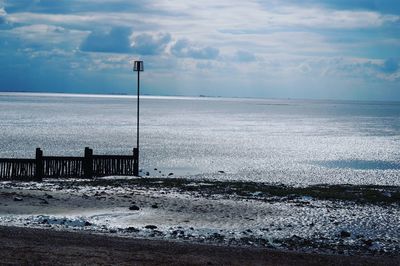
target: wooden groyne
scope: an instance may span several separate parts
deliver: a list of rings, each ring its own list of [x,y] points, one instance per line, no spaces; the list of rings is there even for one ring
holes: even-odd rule
[[[92,149],[85,147],[84,157],[60,156],[43,156],[43,151],[39,148],[36,149],[36,158],[34,159],[0,158],[0,180],[33,180],[40,181],[44,178],[89,178],[116,175],[121,176],[138,176],[138,155],[135,147],[132,155],[94,155]]]

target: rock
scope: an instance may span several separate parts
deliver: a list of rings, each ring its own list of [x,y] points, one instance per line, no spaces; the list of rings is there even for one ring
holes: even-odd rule
[[[146,172],[146,176],[149,176],[151,174],[148,172]]]
[[[363,240],[363,242],[365,245],[370,247],[371,245],[372,247],[373,241],[374,240],[368,239],[367,240]]]
[[[139,232],[140,230],[134,227],[129,227],[125,229],[127,230],[125,231],[132,232]]]
[[[159,169],[155,168],[154,167],[154,171],[157,171]]]
[[[46,194],[45,195],[47,199],[52,199],[54,197],[52,195]]]
[[[19,197],[14,197],[14,201],[23,201],[23,198]]]
[[[153,225],[146,225],[145,227],[146,229],[150,229],[153,230],[157,228],[157,226]]]
[[[135,205],[134,205],[133,205],[129,207],[129,211],[130,210],[136,211],[141,209],[137,206]]]
[[[214,233],[209,237],[214,240],[223,241],[225,237],[225,236],[218,233]]]
[[[168,176],[170,176],[174,175],[174,173],[169,173]]]
[[[346,238],[351,236],[351,233],[344,230],[343,229],[340,233],[340,237],[342,238]]]
[[[171,235],[175,236],[179,233],[178,232],[177,230],[173,230],[171,233]]]
[[[221,170],[219,171],[217,172],[219,173],[223,173],[221,174],[225,173],[225,172]]]
[[[91,226],[93,224],[91,223],[87,221],[86,220],[84,226]]]
[[[48,220],[46,219],[45,219],[40,222],[43,224],[48,224]]]
[[[40,199],[42,200],[41,203],[42,204],[48,204],[50,203],[46,200],[44,199]]]
[[[151,205],[152,208],[158,208],[158,205],[156,204]]]

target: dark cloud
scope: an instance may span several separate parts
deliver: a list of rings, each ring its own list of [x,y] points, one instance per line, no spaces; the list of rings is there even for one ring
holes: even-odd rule
[[[398,71],[400,67],[400,60],[396,58],[390,58],[386,60],[385,61],[382,67],[381,66],[381,71],[389,74],[394,73]]]
[[[121,0],[109,1],[105,1],[69,0],[9,0],[5,2],[7,10],[11,13],[18,12],[49,13],[50,14],[64,14],[68,13],[91,12],[103,11],[110,12],[118,12],[132,10],[140,11],[144,11],[144,4],[139,1],[131,1]]]
[[[245,51],[240,50],[236,52],[236,56],[235,56],[238,61],[243,62],[251,62],[256,61],[256,58],[254,54],[246,51]]]
[[[215,59],[217,58],[219,54],[219,50],[215,48],[209,46],[201,48],[195,47],[188,42],[190,41],[184,40],[179,40],[172,46],[171,51],[171,53],[176,56],[179,57],[189,57],[197,59]]]
[[[7,17],[6,19],[7,13],[4,8],[0,6],[0,25],[2,24],[6,24],[7,22]]]
[[[134,37],[133,42],[132,48],[134,52],[139,54],[146,55],[154,55],[162,53],[165,49],[168,44],[171,40],[171,38],[170,34],[159,34],[154,36],[149,34],[144,33]]]
[[[80,47],[80,51],[91,52],[116,53],[128,53],[132,51],[131,44],[129,38],[132,32],[130,29],[118,27],[119,28],[114,28],[108,32],[94,32],[90,33],[82,43]]]
[[[131,41],[132,30],[128,28],[117,27],[108,32],[97,32],[95,31],[88,35],[82,43],[80,47],[80,51],[91,52],[114,53],[134,53],[144,55],[154,55],[162,53],[171,40],[171,37],[169,33],[164,34],[162,33],[155,35],[145,33],[137,35]]]

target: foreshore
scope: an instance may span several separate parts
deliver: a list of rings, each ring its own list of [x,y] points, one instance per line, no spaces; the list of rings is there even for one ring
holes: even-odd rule
[[[188,254],[196,249],[203,250],[198,256],[205,258],[212,257],[210,262],[222,260],[242,261],[229,253],[254,253],[258,262],[265,260],[264,254],[297,254],[294,258],[304,256],[314,262],[314,258],[332,258],[340,262],[344,260],[367,263],[363,258],[379,257],[384,263],[400,257],[400,229],[399,187],[339,185],[319,185],[307,187],[291,187],[282,185],[250,182],[224,181],[176,178],[142,178],[88,180],[46,180],[42,182],[24,182],[12,181],[0,182],[0,225],[13,227],[3,227],[4,234],[1,241],[7,243],[7,238],[14,238],[4,251],[14,255],[13,249],[25,241],[30,245],[20,251],[30,253],[35,258],[43,252],[31,247],[38,240],[39,246],[50,245],[53,240],[40,244],[47,237],[81,239],[94,237],[100,240],[87,245],[96,252],[98,243],[114,239],[119,243],[127,242],[126,251],[131,243],[138,243],[153,253],[154,247],[145,243],[160,243],[155,246],[174,246],[172,251],[164,250],[165,255],[176,254],[172,257],[165,257],[166,262],[176,258],[177,254]],[[81,247],[67,244],[73,251],[62,251],[55,249],[67,256],[75,250],[85,253],[86,244]],[[206,263],[210,261],[183,257],[183,261]],[[222,250],[213,257],[209,250]],[[145,258],[158,257],[157,253],[147,254]],[[37,240],[26,238],[37,233]],[[123,252],[116,247],[116,252],[124,258]]]
[[[104,265],[398,265],[400,256],[352,256],[319,254],[292,252],[250,247],[235,247],[186,243],[175,241],[135,239],[86,233],[84,232],[70,232],[45,229],[37,229],[0,226],[0,250],[1,264],[8,265],[91,265],[95,264]]]

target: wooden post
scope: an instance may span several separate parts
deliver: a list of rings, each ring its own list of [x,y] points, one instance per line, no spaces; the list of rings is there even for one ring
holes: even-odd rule
[[[35,176],[35,180],[38,181],[42,181],[42,180],[44,173],[43,153],[43,152],[40,148],[36,148],[36,161]]]
[[[139,169],[138,154],[138,149],[136,148],[133,149],[134,166],[133,172],[134,176],[139,176]]]
[[[93,178],[93,150],[88,147],[85,147],[84,157],[83,164],[84,177],[89,179]]]

